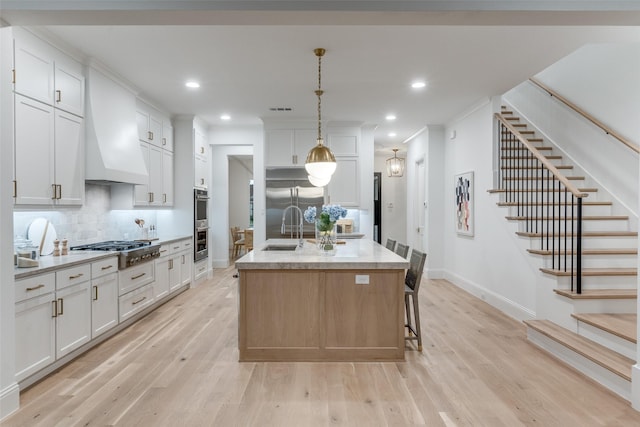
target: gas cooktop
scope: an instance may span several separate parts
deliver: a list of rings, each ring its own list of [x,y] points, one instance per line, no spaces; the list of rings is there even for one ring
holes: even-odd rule
[[[113,251],[123,251],[140,248],[147,246],[150,246],[150,242],[144,241],[117,241],[108,241],[71,247],[70,250],[90,250]]]
[[[71,247],[70,250],[74,250],[119,251],[119,269],[123,269],[145,262],[150,261],[160,256],[160,245],[145,241],[107,241]]]

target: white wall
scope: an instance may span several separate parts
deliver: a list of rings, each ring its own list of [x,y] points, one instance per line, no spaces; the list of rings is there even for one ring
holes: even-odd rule
[[[375,165],[374,170],[381,173],[382,180],[381,219],[381,242],[384,246],[388,237],[402,243],[407,243],[406,233],[407,215],[407,185],[406,171],[402,177],[387,177],[386,160],[391,157],[393,157],[393,153],[377,153],[375,156]],[[399,153],[397,157],[405,157],[407,153]]]
[[[208,139],[211,146],[210,166],[211,170],[210,203],[210,257],[214,268],[223,268],[229,265],[228,252],[230,237],[229,228],[232,224],[229,217],[229,204],[234,195],[230,192],[229,173],[229,157],[236,156],[253,156],[254,184],[254,244],[260,244],[260,236],[264,236],[265,221],[264,216],[264,169],[262,160],[263,156],[263,133],[262,126],[242,127],[220,126],[211,128],[208,135]]]
[[[629,213],[638,217],[639,200],[637,186],[638,168],[638,155],[613,137],[607,135],[600,129],[530,82],[525,82],[503,95],[504,100],[519,114],[538,129],[549,141],[558,146],[575,165],[589,172],[600,187],[617,199],[627,211],[614,213]],[[638,121],[640,110],[640,44],[595,44],[585,46],[542,71],[536,78],[574,104],[634,143],[640,146],[640,128]],[[615,175],[609,172],[616,169]]]
[[[447,125],[444,135],[450,135],[453,130],[456,134],[455,139],[448,139],[445,146],[445,166],[443,180],[445,199],[443,205],[444,277],[478,297],[487,301],[513,317],[523,319],[532,317],[536,310],[536,279],[540,273],[526,252],[525,247],[515,234],[516,229],[505,220],[506,212],[497,207],[498,195],[489,195],[486,191],[492,188],[493,105],[487,100],[457,120]],[[474,236],[457,235],[455,229],[454,175],[474,171]]]

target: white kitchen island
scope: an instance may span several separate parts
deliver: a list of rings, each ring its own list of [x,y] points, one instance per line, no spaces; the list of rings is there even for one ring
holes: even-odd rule
[[[278,250],[285,246],[294,246],[297,240],[277,239],[266,242],[236,261],[239,277],[238,347],[240,361],[395,361],[404,359],[404,271],[409,265],[408,261],[371,240],[355,239],[339,245],[334,256],[322,255],[315,245],[306,241],[303,248],[292,250]]]

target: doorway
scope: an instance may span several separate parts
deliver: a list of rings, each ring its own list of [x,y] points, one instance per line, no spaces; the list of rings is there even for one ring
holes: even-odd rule
[[[232,259],[244,253],[244,246],[240,247],[234,243],[242,240],[245,230],[252,229],[253,225],[254,204],[253,195],[253,156],[249,155],[228,155],[229,191],[228,209],[229,227],[229,259]],[[234,235],[233,229],[237,227],[240,231]]]
[[[380,172],[374,172],[374,183],[373,187],[374,191],[374,219],[373,240],[377,242],[377,243],[381,243],[382,229],[381,230],[382,220],[382,199],[381,195],[382,191],[382,177]]]
[[[425,212],[427,207],[425,189],[426,189],[425,176],[425,162],[423,158],[415,162],[415,180],[416,197],[414,197],[413,210],[413,220],[412,247],[420,251],[424,251],[425,219]]]

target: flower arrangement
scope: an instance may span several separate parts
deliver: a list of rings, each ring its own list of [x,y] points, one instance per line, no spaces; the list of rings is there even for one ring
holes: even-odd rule
[[[319,233],[317,240],[318,247],[325,251],[330,251],[334,248],[335,240],[335,235],[334,228],[337,220],[346,216],[347,210],[338,205],[323,205],[321,213],[317,215],[317,208],[314,206],[309,206],[304,212],[304,219],[309,223],[316,223],[316,228]]]

